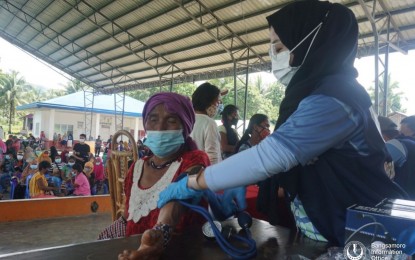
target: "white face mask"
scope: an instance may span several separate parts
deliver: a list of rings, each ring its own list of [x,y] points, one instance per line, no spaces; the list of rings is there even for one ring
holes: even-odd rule
[[[57,163],[61,163],[61,159],[55,159],[56,164]]]
[[[17,155],[17,159],[20,160],[24,159],[23,158],[23,155]]]
[[[315,38],[320,30],[322,23],[319,23],[314,29],[295,46],[291,51],[287,50],[282,51],[276,54],[275,44],[271,44],[271,48],[270,49],[269,54],[271,58],[272,66],[272,72],[278,81],[287,86],[295,74],[304,62],[313,43]],[[296,67],[290,67],[290,54],[299,46],[316,30],[318,31],[315,33],[304,58],[300,66]]]
[[[274,55],[274,51],[270,51],[271,60],[272,64],[272,71],[275,77],[278,81],[286,86],[288,85],[292,78],[299,68],[300,67],[291,67],[289,63],[290,59],[290,55],[291,51],[286,50]],[[270,48],[275,49],[273,45],[272,47]]]
[[[79,139],[80,143],[84,143],[85,141],[85,139],[81,138],[83,139]]]

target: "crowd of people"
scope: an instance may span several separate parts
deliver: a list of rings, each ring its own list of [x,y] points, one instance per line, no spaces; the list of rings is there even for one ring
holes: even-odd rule
[[[42,130],[40,135],[37,139],[30,133],[27,139],[23,139],[13,135],[9,135],[7,140],[3,141],[3,137],[0,137],[0,198],[16,199],[63,196],[79,196],[101,194],[107,194],[109,190],[108,182],[104,168],[106,161],[110,154],[112,135],[105,144],[101,139],[100,136],[95,140],[94,151],[92,151],[89,145],[85,143],[86,135],[81,133],[79,140],[71,149],[72,143],[68,146],[68,140],[66,136],[69,136],[69,141],[72,142],[72,133],[64,134],[64,139],[60,140],[61,134],[54,135],[54,139],[52,145],[47,149],[45,133]],[[139,141],[137,144],[140,158],[150,153],[150,150]],[[116,148],[119,150],[129,150],[133,148],[131,142],[120,141],[120,145]]]
[[[82,141],[84,136],[83,133],[80,137],[80,142],[73,147],[71,152],[67,146],[61,146],[60,153],[54,145],[47,149],[42,149],[40,146],[33,149],[31,145],[26,146],[15,136],[10,135],[4,143],[0,137],[0,194],[1,198],[17,199],[50,197],[61,196],[82,196],[108,193],[108,183],[104,167],[104,162],[102,158],[102,154],[98,153],[94,156],[89,150],[89,146]]]

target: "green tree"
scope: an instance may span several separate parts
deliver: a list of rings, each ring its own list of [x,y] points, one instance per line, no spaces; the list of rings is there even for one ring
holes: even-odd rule
[[[249,81],[247,91],[247,108],[246,119],[249,120],[254,114],[259,113],[265,114],[274,122],[278,115],[279,106],[284,94],[284,88],[281,84],[273,83],[269,85],[265,84],[261,76],[259,75],[253,78],[253,81]],[[234,104],[234,85],[232,76],[227,78],[211,80],[209,81],[220,88],[226,88],[230,91],[223,99],[223,104]],[[241,81],[237,81],[237,88],[236,105],[238,106],[241,117],[244,111],[245,95],[245,87]]]
[[[13,71],[9,74],[0,74],[0,95],[2,98],[0,102],[0,106],[3,112],[3,116],[6,117],[9,128],[7,132],[11,133],[11,126],[14,122],[16,114],[16,106],[22,105],[28,103],[27,97],[28,92],[33,88],[28,85],[23,77],[19,76],[19,72]]]
[[[170,86],[164,86],[160,87],[155,87],[146,89],[142,89],[128,92],[127,95],[141,101],[146,102],[149,98],[150,97],[156,93],[163,92],[170,92]],[[172,92],[180,94],[191,98],[191,96],[197,87],[194,84],[190,83],[183,83],[179,84],[175,84],[172,88]]]
[[[406,109],[402,108],[402,106],[401,101],[405,99],[404,94],[403,92],[399,90],[399,82],[395,81],[393,81],[390,74],[388,76],[388,84],[387,89],[388,91],[386,103],[387,107],[387,115],[388,115],[393,112],[400,112],[405,113]],[[384,104],[385,104],[384,100],[383,87],[384,83],[381,79],[379,82],[380,91],[379,92],[379,113],[382,113]],[[371,86],[368,91],[372,101],[372,103],[374,103],[375,91],[374,86]]]
[[[127,95],[141,101],[146,102],[149,98],[151,96],[154,94],[159,92],[159,88],[155,87],[154,88],[142,89],[131,91],[125,94]]]

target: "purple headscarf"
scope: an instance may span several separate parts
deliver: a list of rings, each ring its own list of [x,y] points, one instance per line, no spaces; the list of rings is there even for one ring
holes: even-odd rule
[[[182,123],[183,127],[183,134],[185,141],[185,145],[188,150],[196,150],[197,146],[194,142],[189,135],[192,132],[195,121],[195,113],[190,99],[189,98],[179,94],[170,92],[162,92],[154,95],[150,97],[148,101],[146,102],[142,112],[143,116],[143,120],[144,128],[146,123],[148,114],[159,104],[163,104],[167,112],[177,115],[180,119]]]

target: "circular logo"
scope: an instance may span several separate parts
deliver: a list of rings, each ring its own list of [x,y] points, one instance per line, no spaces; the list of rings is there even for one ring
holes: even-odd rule
[[[366,248],[361,242],[355,241],[351,241],[345,245],[343,252],[346,259],[355,260],[357,260],[364,259],[364,258],[366,254]]]

